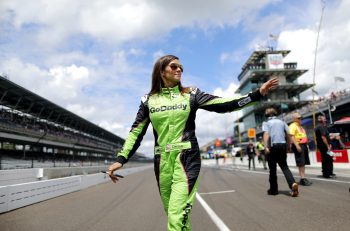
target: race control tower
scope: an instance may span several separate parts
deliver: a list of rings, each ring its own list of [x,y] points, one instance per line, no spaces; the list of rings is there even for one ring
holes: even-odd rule
[[[282,114],[292,111],[309,103],[310,101],[300,99],[300,94],[313,86],[314,85],[305,83],[301,84],[296,80],[308,70],[302,69],[297,69],[297,62],[285,63],[284,58],[291,52],[288,50],[270,50],[258,51],[254,51],[243,66],[238,78],[240,85],[236,92],[244,95],[260,87],[265,82],[274,76],[279,77],[279,86],[274,90],[269,93],[266,99],[258,104],[243,109],[243,116],[239,120],[234,122],[243,122],[244,127],[239,129],[237,123],[235,125],[234,130],[239,132],[244,142],[248,139],[247,129],[254,128],[258,137],[262,133],[261,126],[263,121],[266,120],[264,114],[265,108],[272,106],[279,110]]]

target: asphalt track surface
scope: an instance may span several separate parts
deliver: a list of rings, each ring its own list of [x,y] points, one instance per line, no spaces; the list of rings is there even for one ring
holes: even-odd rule
[[[216,216],[214,220],[209,216],[207,211],[200,202],[196,199],[191,218],[192,230],[225,230],[225,228],[219,228],[216,224],[221,222],[229,230],[245,230],[249,231],[262,230],[276,231],[283,230],[318,230],[322,231],[333,230],[349,230],[350,224],[350,174],[338,174],[338,178],[329,180],[308,174],[314,183],[311,187],[300,186],[300,195],[296,198],[290,197],[286,181],[280,172],[278,176],[280,194],[276,196],[268,196],[266,192],[268,185],[268,174],[266,170],[249,171],[228,166],[217,167],[213,166],[203,166],[201,173],[201,180],[198,192],[200,196]],[[101,231],[106,230],[131,231],[135,230],[146,231],[150,230],[155,231],[166,230],[166,217],[162,207],[153,171],[152,168],[144,171],[129,175],[115,184],[107,183],[91,187],[85,190],[72,193],[12,211],[0,215],[0,231],[7,231],[69,231]]]

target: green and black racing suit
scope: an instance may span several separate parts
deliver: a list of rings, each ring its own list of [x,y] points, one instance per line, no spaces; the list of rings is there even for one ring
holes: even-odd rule
[[[201,165],[200,152],[195,133],[195,120],[197,108],[220,113],[231,112],[242,108],[256,101],[260,100],[262,96],[258,90],[238,99],[230,98],[223,98],[204,93],[197,88],[193,88],[187,93],[181,93],[178,86],[171,88],[163,88],[161,93],[142,97],[140,106],[134,123],[121,151],[117,154],[117,162],[124,164],[137,150],[149,124],[152,123],[155,138],[154,161],[154,169],[163,205],[168,217],[168,230],[191,230],[189,222],[189,219],[198,184],[198,178]]]

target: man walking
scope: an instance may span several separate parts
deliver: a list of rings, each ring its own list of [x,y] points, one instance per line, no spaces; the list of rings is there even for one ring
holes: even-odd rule
[[[315,129],[316,138],[317,146],[318,150],[320,150],[322,161],[322,173],[323,177],[328,178],[333,178],[336,176],[333,172],[333,158],[330,154],[331,149],[329,132],[326,125],[326,117],[322,115],[318,115],[318,124]]]
[[[264,141],[265,151],[270,171],[269,177],[270,187],[268,191],[267,190],[268,195],[278,195],[277,170],[277,164],[279,165],[287,181],[288,185],[291,190],[291,197],[297,197],[299,193],[298,189],[298,185],[295,180],[287,164],[287,145],[289,145],[291,137],[290,138],[289,129],[286,123],[276,117],[278,112],[273,108],[266,108],[265,115],[269,120],[263,124],[263,129],[264,133],[263,137]]]
[[[301,121],[302,117],[299,113],[295,113],[292,115],[294,122],[289,125],[290,135],[293,137],[292,150],[295,156],[295,158],[296,164],[299,170],[299,174],[301,178],[299,184],[305,186],[309,186],[313,183],[309,181],[309,180],[305,178],[305,165],[310,165],[309,154],[308,140],[307,135],[305,130],[301,125]]]

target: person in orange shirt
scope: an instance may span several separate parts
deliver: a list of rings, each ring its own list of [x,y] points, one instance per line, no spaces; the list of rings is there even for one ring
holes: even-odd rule
[[[290,135],[293,136],[292,150],[295,155],[295,158],[296,164],[299,170],[299,174],[301,178],[299,184],[305,186],[309,186],[313,183],[305,177],[305,165],[310,165],[309,154],[308,140],[307,135],[305,130],[301,125],[301,121],[302,117],[299,113],[295,113],[294,112],[293,117],[294,122],[289,125]]]

